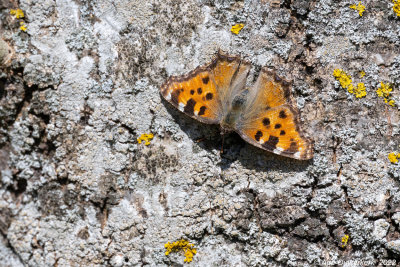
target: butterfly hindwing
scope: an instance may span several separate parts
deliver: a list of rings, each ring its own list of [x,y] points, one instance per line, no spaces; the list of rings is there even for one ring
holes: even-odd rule
[[[277,154],[303,160],[309,159],[313,156],[312,149],[312,142],[303,136],[299,128],[298,113],[296,110],[289,105],[286,104],[269,109],[266,109],[250,120],[244,123],[242,128],[238,130],[238,132],[244,140],[258,147]]]
[[[298,110],[294,106],[290,92],[290,85],[279,77],[273,72],[263,67],[255,84],[250,90],[247,101],[236,130],[242,137],[246,141],[256,146],[274,153],[293,158],[306,160],[312,158],[313,154],[313,145],[311,140],[305,138],[300,128],[299,114]]]
[[[226,111],[228,100],[232,91],[231,85],[240,82],[237,77],[242,77],[244,72],[249,69],[249,63],[245,69],[240,57],[233,57],[219,53],[210,64],[196,68],[195,70],[185,75],[179,76],[171,76],[161,88],[161,93],[165,99],[181,111],[195,119],[205,123],[218,124]]]

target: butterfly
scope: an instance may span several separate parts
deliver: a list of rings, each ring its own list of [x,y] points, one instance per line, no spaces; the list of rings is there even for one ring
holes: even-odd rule
[[[231,56],[218,51],[211,63],[198,67],[185,75],[177,76],[172,76],[160,87],[160,93],[165,99],[182,112],[203,123],[220,125],[222,134],[235,131],[246,141],[255,146],[276,154],[301,160],[307,160],[313,158],[313,142],[305,136],[300,128],[299,111],[295,106],[291,96],[289,83],[280,78],[271,70],[265,67],[261,69],[259,76],[252,87],[247,88],[246,83],[251,65],[248,61],[243,60],[238,56]]]

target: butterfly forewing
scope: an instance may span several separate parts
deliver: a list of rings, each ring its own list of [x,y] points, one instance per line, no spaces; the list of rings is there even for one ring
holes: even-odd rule
[[[214,60],[208,65],[199,67],[186,75],[170,77],[161,88],[161,93],[163,97],[181,111],[194,118],[202,122],[207,123],[218,124],[226,111],[230,96],[232,92],[230,89],[232,84],[236,79],[237,73],[242,73],[241,62],[240,57],[231,57],[218,53]]]
[[[220,113],[219,97],[217,93],[215,84],[210,76],[212,75],[207,68],[200,68],[186,75],[180,76],[171,76],[168,80],[161,88],[161,93],[164,98],[181,111],[192,117],[206,123],[211,123],[218,124]]]

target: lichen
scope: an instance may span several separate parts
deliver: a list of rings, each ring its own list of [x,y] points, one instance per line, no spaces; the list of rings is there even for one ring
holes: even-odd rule
[[[400,1],[398,0],[392,0],[394,5],[393,6],[393,10],[398,17],[400,17]]]
[[[342,69],[335,69],[333,73],[333,75],[340,83],[341,87],[345,88],[346,89],[350,87],[351,84],[352,86],[352,81],[351,76],[346,74]]]
[[[396,164],[400,161],[397,159],[400,159],[400,153],[392,152],[393,153],[389,153],[388,156],[389,161],[394,164]]]
[[[385,103],[386,103],[389,105],[394,107],[395,106],[395,102],[392,98],[391,100],[391,93],[393,90],[392,85],[388,83],[386,83],[380,82],[380,86],[376,91],[376,92],[379,98],[380,97],[384,98]]]
[[[362,17],[364,10],[365,12],[365,7],[361,2],[361,1],[357,4],[359,5],[352,4],[354,5],[350,5],[350,8],[355,10],[358,11],[360,17]]]
[[[231,32],[237,35],[239,34],[239,32],[243,29],[244,25],[245,24],[235,24],[233,27],[232,25]]]
[[[360,71],[359,75],[360,73],[360,78],[362,78],[366,75],[365,71],[361,70],[363,71]]]
[[[364,83],[358,83],[356,88],[354,89],[354,93],[357,98],[361,98],[366,96],[366,92],[365,85]]]
[[[342,248],[346,247],[349,239],[349,235],[344,235],[341,240],[342,244]]]
[[[22,21],[21,20],[19,29],[25,32],[26,32],[27,28],[24,22]]]
[[[15,16],[15,18],[20,19],[23,19],[25,17],[24,12],[20,9],[11,9],[10,12],[11,15]],[[27,28],[24,21],[22,20],[20,20],[19,25],[20,23],[20,25],[19,29],[25,32],[27,29]]]
[[[194,248],[194,244],[188,243],[190,242],[184,239],[182,239],[171,243],[169,242],[164,245],[164,246],[166,249],[165,255],[167,255],[167,256],[172,252],[174,252],[183,251],[185,257],[184,262],[190,263],[193,259],[193,257],[197,252],[198,251]]]
[[[333,75],[339,82],[342,88],[347,89],[347,90],[350,94],[354,94],[357,98],[362,98],[366,96],[366,91],[365,84],[363,83],[358,83],[356,88],[352,83],[352,79],[350,75],[349,75],[341,69],[335,69],[333,73]]]
[[[10,14],[15,16],[18,20],[20,18],[24,18],[24,12],[20,9],[11,9],[10,12]]]
[[[137,139],[138,143],[141,144],[143,140],[144,142],[145,140],[145,144],[146,146],[150,145],[150,141],[153,139],[154,135],[152,133],[148,134],[145,133],[143,134],[138,138]]]

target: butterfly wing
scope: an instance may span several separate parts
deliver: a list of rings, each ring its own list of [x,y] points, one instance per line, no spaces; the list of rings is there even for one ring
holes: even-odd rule
[[[300,128],[299,114],[298,110],[294,107],[291,97],[289,84],[282,80],[272,72],[264,68],[261,70],[260,75],[252,89],[250,90],[245,109],[242,114],[236,130],[241,136],[245,140],[251,144],[271,152],[288,157],[304,160],[309,159],[313,157],[313,144],[311,140],[305,138]]]
[[[229,100],[232,94],[244,89],[246,80],[250,66],[248,62],[242,61],[238,56],[228,56],[219,52],[210,64],[199,67],[185,75],[179,76],[171,76],[162,86],[160,92],[165,99],[178,109],[191,117],[205,123],[214,124],[218,124],[223,116],[226,112],[230,103]]]

